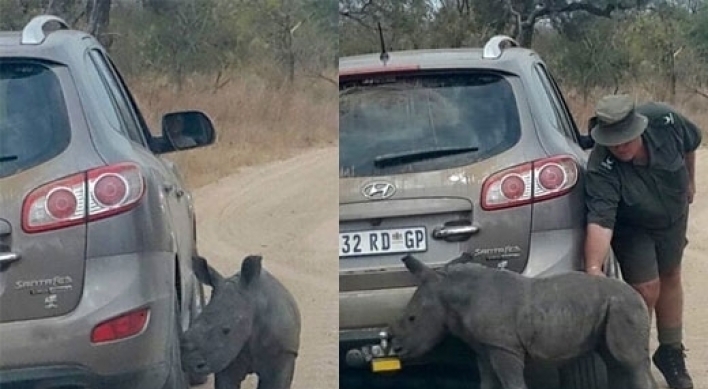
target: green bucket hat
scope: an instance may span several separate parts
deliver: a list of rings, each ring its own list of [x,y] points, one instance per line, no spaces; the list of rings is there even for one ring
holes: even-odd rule
[[[647,117],[636,112],[634,101],[627,95],[608,95],[599,100],[596,106],[595,116],[592,120],[595,124],[591,131],[591,135],[596,143],[605,146],[615,146],[632,140],[640,136],[646,128],[648,123]]]

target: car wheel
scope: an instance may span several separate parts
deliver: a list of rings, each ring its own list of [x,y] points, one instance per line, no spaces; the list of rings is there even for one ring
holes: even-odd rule
[[[162,389],[187,389],[189,388],[187,376],[182,369],[181,361],[180,338],[181,330],[179,310],[179,305],[175,300],[175,311],[173,323],[172,340],[170,347],[171,348],[169,373],[167,380]]]
[[[197,280],[195,280],[195,285],[196,285],[190,309],[190,325],[194,320],[201,312],[206,303],[204,288],[203,284]],[[195,386],[200,385],[206,383],[208,379],[208,375],[200,375],[196,374],[188,373],[188,379],[190,386]]]
[[[607,376],[604,363],[595,352],[579,358],[560,369],[560,386],[565,389],[607,389]]]

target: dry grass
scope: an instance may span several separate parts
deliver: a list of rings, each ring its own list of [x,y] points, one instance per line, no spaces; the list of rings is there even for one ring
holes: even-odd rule
[[[161,116],[165,113],[182,110],[201,110],[211,118],[217,131],[217,142],[209,147],[169,154],[165,156],[179,165],[190,188],[196,188],[233,173],[240,167],[252,165],[288,157],[305,148],[336,144],[338,132],[338,103],[335,85],[322,80],[303,78],[296,81],[292,87],[277,86],[252,72],[231,75],[232,80],[221,88],[215,88],[215,78],[195,77],[188,80],[180,93],[163,78],[145,78],[129,82],[147,121],[153,132],[159,132]]]
[[[677,94],[674,103],[663,101],[674,108],[693,122],[706,133],[708,134],[708,112],[705,108],[708,103],[708,99],[695,93],[684,92]],[[566,98],[580,131],[586,134],[588,121],[594,113],[594,105],[596,101],[604,95],[613,93],[609,90],[597,90],[593,92],[585,102],[581,95],[576,90],[564,90]],[[645,90],[639,88],[635,88],[629,93],[636,98],[638,103],[649,101],[662,101],[654,96],[658,96],[658,93],[650,93]]]

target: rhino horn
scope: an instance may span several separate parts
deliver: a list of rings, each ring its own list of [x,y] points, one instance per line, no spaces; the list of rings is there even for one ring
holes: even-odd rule
[[[243,282],[247,285],[249,285],[256,279],[260,276],[262,265],[262,256],[258,255],[248,255],[242,263],[241,272],[241,278]]]
[[[402,258],[402,260],[407,268],[419,281],[424,282],[429,281],[436,280],[441,276],[432,269],[427,266],[421,261],[409,254]]]

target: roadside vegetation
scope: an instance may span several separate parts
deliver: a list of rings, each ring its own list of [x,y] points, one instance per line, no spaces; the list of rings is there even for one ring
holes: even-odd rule
[[[0,0],[0,30],[20,30],[34,15],[53,14],[64,18],[72,27],[92,33],[104,44],[126,78],[153,132],[159,134],[161,116],[166,113],[186,109],[199,109],[208,114],[213,121],[218,133],[217,143],[211,147],[167,155],[179,164],[190,187],[198,187],[234,172],[240,167],[288,157],[303,148],[335,144],[337,139],[336,62],[338,17],[332,0]]]
[[[704,109],[708,103],[708,1],[703,0],[355,0],[339,0],[339,15],[340,55],[345,56],[359,53],[380,51],[377,23],[381,23],[387,50],[481,46],[493,35],[506,34],[516,39],[522,46],[534,48],[546,61],[569,101],[579,128],[585,132],[587,120],[592,114],[595,101],[606,93],[628,93],[636,97],[638,101],[657,100],[673,105],[704,129],[708,131],[708,111]]]

